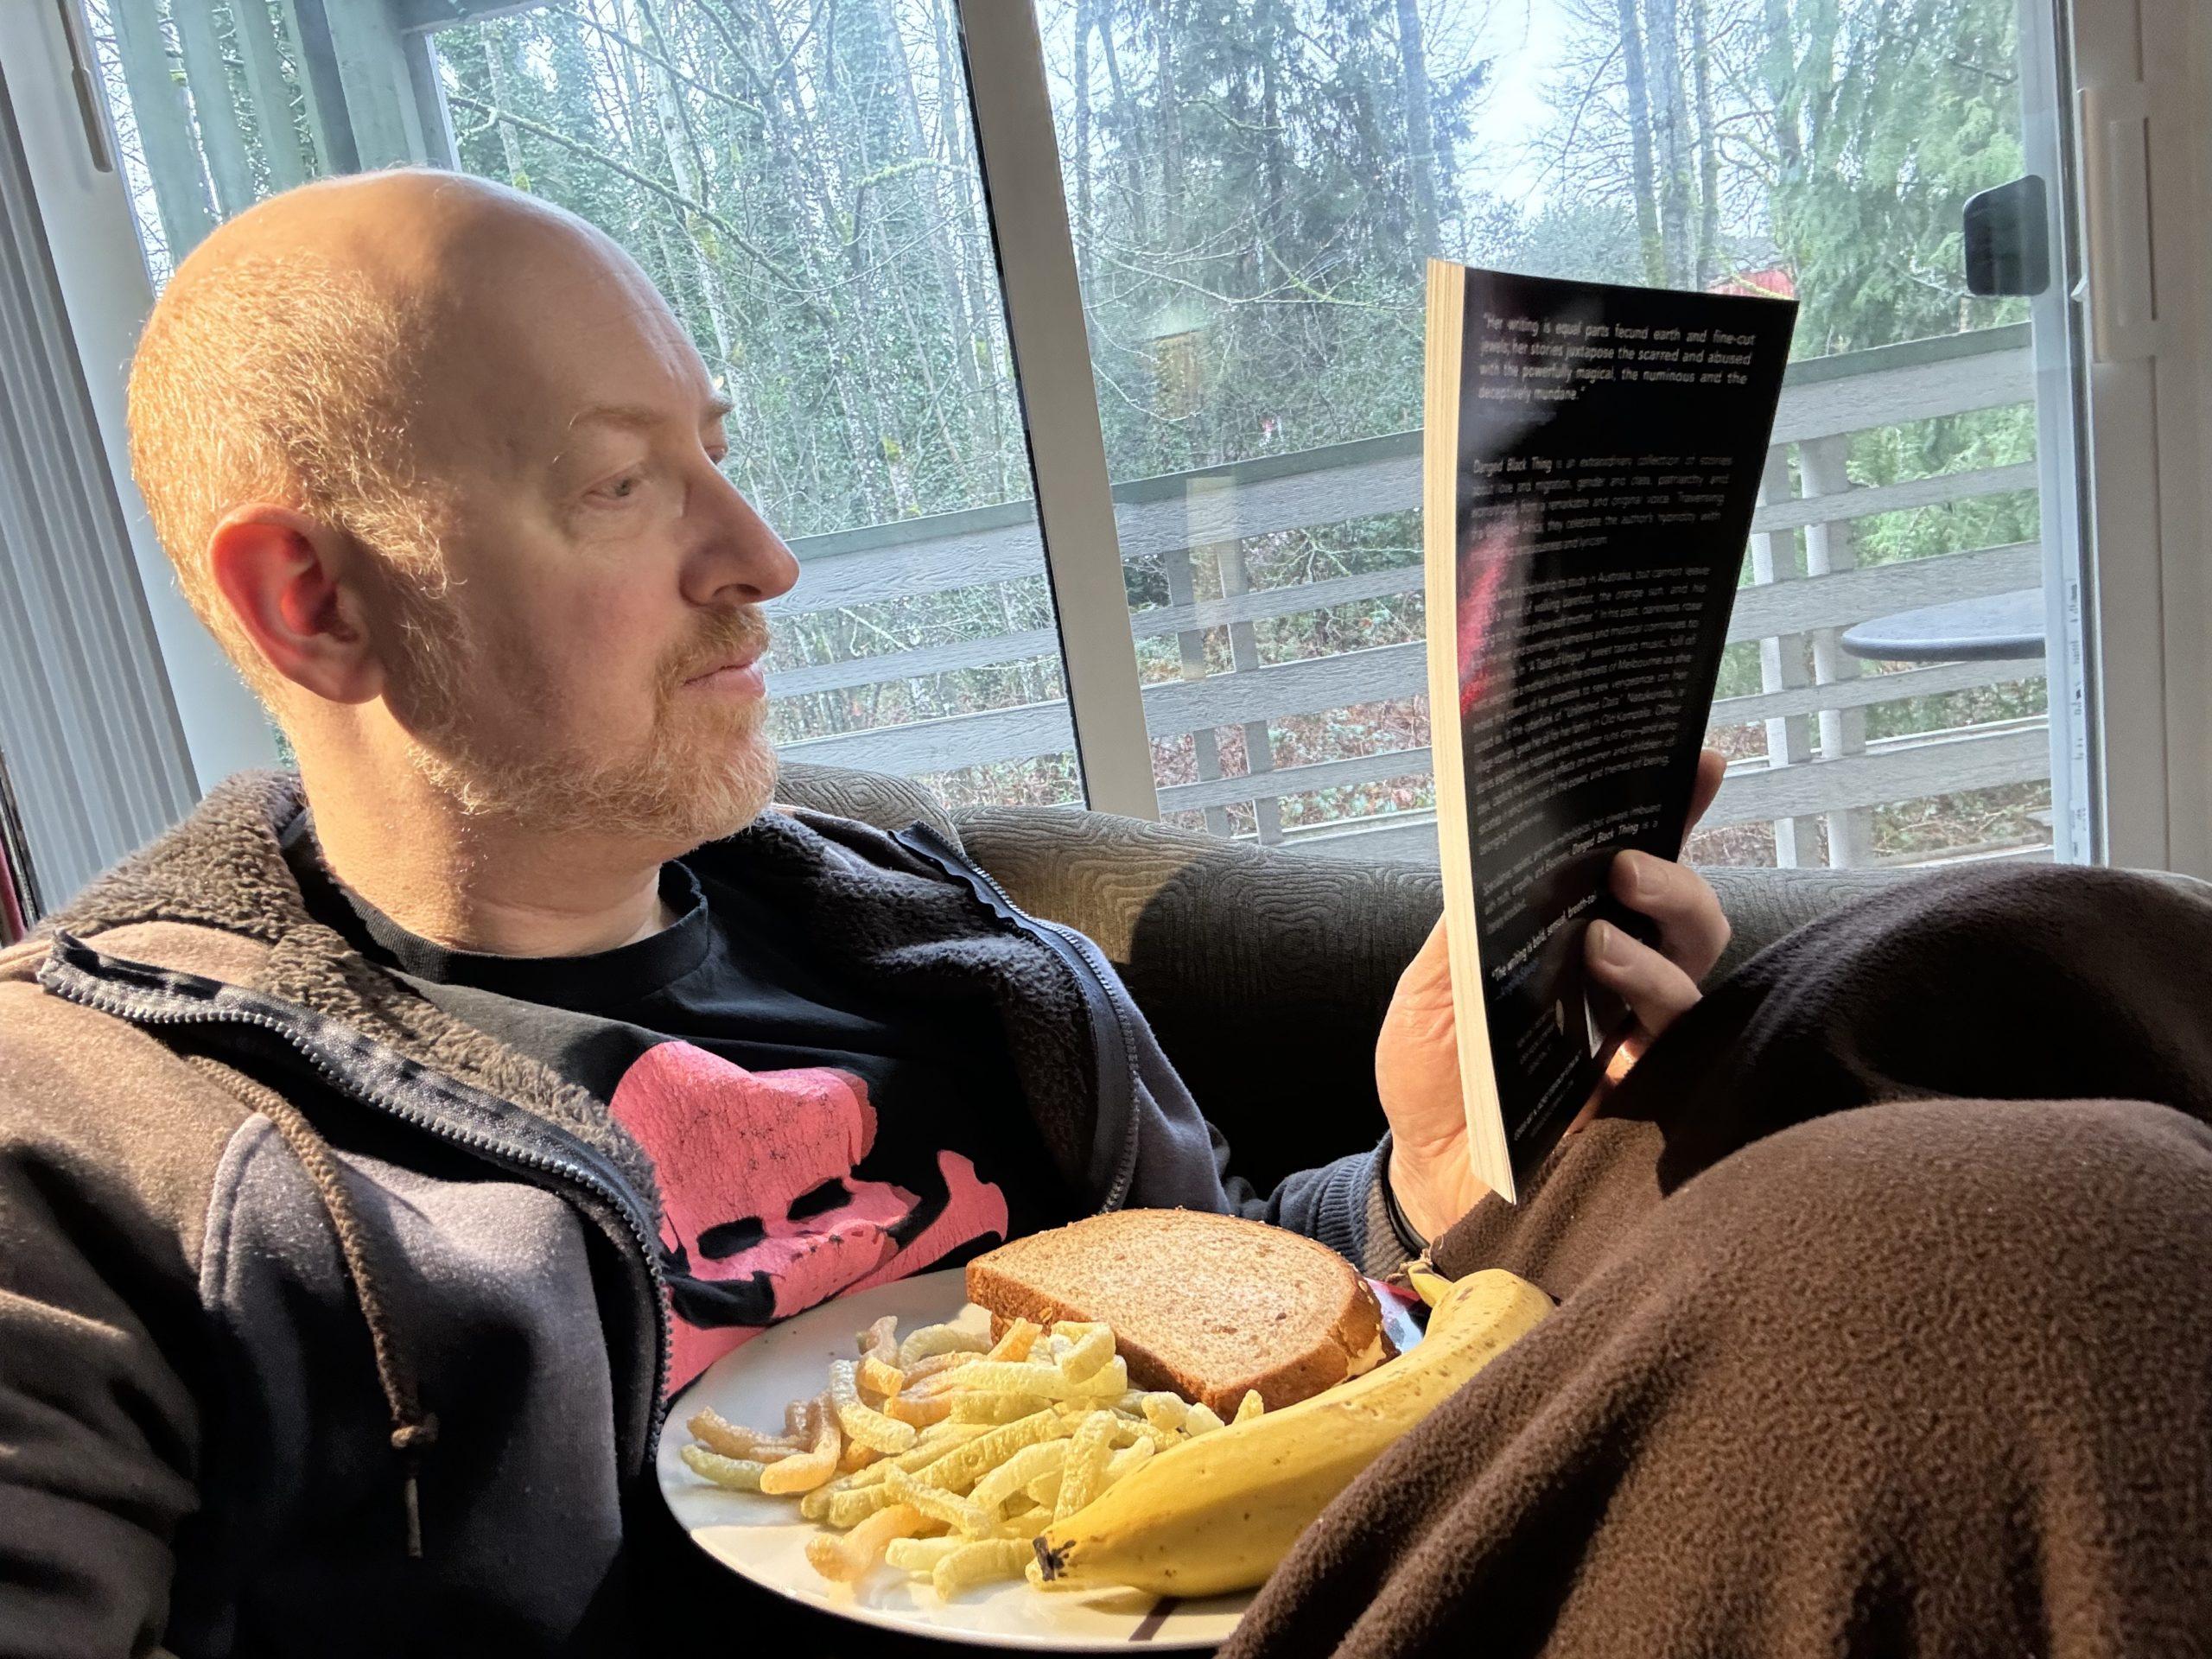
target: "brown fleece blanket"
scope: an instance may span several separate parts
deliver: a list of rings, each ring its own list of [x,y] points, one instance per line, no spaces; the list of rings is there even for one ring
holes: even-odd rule
[[[1398,1446],[1329,1510],[1263,1592],[1224,1659],[1443,1656],[2154,1655],[2212,1649],[2212,903],[2202,887],[2103,872],[1981,870],[1936,877],[1819,920],[1751,961],[1656,1046],[1599,1120],[1554,1154],[1518,1209],[1488,1200],[1435,1246],[1444,1272],[1508,1266],[1561,1298],[1560,1310]]]

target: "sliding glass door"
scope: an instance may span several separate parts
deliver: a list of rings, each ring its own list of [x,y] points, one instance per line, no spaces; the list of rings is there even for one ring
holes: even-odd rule
[[[1545,275],[1797,298],[1800,327],[1712,732],[1734,766],[1694,855],[1707,862],[1855,865],[1947,857],[2049,857],[2053,838],[2046,655],[2069,635],[2044,582],[2077,570],[2059,188],[2017,187],[2032,220],[1968,205],[2050,162],[2030,158],[2023,116],[2053,105],[2055,63],[2017,0],[1538,0],[1503,8],[1478,0],[1265,0],[1222,10],[1169,0],[1039,0],[1163,811],[1213,832],[1352,850],[1423,851],[1432,843],[1418,525],[1423,257],[1428,253]]]
[[[779,609],[772,685],[788,756],[914,774],[960,804],[1077,802],[1084,788],[1065,665],[1085,641],[1134,642],[1142,712],[1116,764],[1154,785],[1163,817],[1211,834],[1358,856],[1433,857],[1418,561],[1421,262],[1430,253],[1546,274],[1796,296],[1802,320],[1713,721],[1730,780],[1692,855],[1709,862],[1827,866],[2097,855],[2095,574],[2084,557],[2069,80],[2056,10],[2031,0],[1249,0],[1210,10],[1173,0],[566,0],[517,9],[414,0],[78,0],[152,283],[223,215],[302,177],[405,161],[461,168],[563,202],[616,235],[656,279],[735,401],[732,472],[799,552],[802,582]],[[1090,372],[1080,408],[1016,375],[1000,272],[1058,264],[1084,321]],[[1117,546],[1044,544],[1029,434],[1071,418],[1102,436]],[[967,73],[987,61],[1022,158],[1057,154],[1065,215],[992,217],[992,157],[979,154]],[[1048,571],[1117,556],[1124,601],[1056,613]]]

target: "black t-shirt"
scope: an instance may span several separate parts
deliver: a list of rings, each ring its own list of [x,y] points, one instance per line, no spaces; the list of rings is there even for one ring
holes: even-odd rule
[[[285,847],[311,911],[451,1014],[529,1054],[605,1103],[653,1160],[664,1201],[662,1245],[675,1319],[671,1389],[769,1325],[843,1292],[962,1263],[990,1244],[1071,1218],[1074,1205],[1025,1109],[996,1012],[981,1002],[951,1010],[903,1007],[835,972],[768,893],[702,877],[681,860],[663,867],[660,893],[677,921],[642,941],[582,957],[521,958],[453,951],[408,931],[334,880],[321,864],[305,813],[286,834]]]

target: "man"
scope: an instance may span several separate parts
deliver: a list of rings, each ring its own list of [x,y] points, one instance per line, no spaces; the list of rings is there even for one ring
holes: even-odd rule
[[[1468,1173],[1444,967],[1435,941],[1408,969],[1377,1046],[1388,1140],[1258,1195],[1244,1185],[1094,947],[1017,913],[946,843],[766,807],[774,772],[761,728],[760,606],[791,586],[791,557],[722,476],[722,411],[690,343],[635,265],[596,232],[512,192],[446,175],[397,173],[307,188],[241,215],[184,263],[150,320],[132,376],[134,467],[186,592],[290,734],[301,772],[222,785],[184,826],[104,878],[0,969],[0,1644],[39,1654],[612,1650],[649,1641],[672,1605],[761,1637],[772,1615],[728,1582],[679,1590],[650,1575],[682,1557],[652,1484],[651,1443],[666,1395],[747,1334],[840,1291],[957,1262],[995,1239],[1118,1204],[1234,1209],[1305,1231],[1382,1273],[1432,1238],[1455,1271],[1506,1260],[1576,1298],[1498,1389],[1541,1375],[1579,1411],[1637,1391],[1691,1421],[1708,1364],[1655,1382],[1669,1349],[1618,1357],[1649,1297],[1691,1331],[1703,1284],[1637,1243],[1662,1220],[1702,1251],[1742,1247],[1730,1214],[1701,1211],[1629,1119],[1599,1120],[1510,1217]],[[1711,890],[1669,861],[1627,858],[1615,882],[1659,927],[1662,951],[1593,929],[1592,967],[1658,1033],[1691,1009],[1726,934]],[[1376,1579],[1330,1563],[1389,1528],[1317,1529],[1241,1640],[1292,1655]],[[1510,1503],[1430,1560],[1482,1566],[1530,1535]],[[1599,1509],[1557,1563],[1640,1561]],[[1800,1454],[1866,1413],[1780,1410]],[[1553,1446],[1540,1490],[1579,1491],[1573,1438]],[[1726,1087],[1683,1072],[1679,1094],[1726,1122]],[[831,1652],[847,1638],[800,1624],[762,1646]],[[1745,1055],[1777,1052],[1740,1010]],[[1706,1164],[1772,1125],[1739,1123]]]
[[[841,1292],[958,1261],[995,1240],[1119,1204],[1233,1208],[1303,1230],[1384,1274],[1473,1204],[1439,950],[1378,1054],[1398,1139],[1257,1195],[1241,1181],[1096,950],[1012,913],[947,845],[764,810],[776,772],[763,728],[761,605],[792,586],[796,563],[722,474],[725,411],[689,338],[632,261],[581,220],[511,191],[449,175],[399,172],[313,186],[262,205],[214,233],[179,270],[145,330],[130,388],[135,470],[187,594],[289,734],[300,779],[226,785],[180,830],[95,887],[9,969],[10,1110],[38,1117],[36,1159],[98,1186],[49,1212],[20,1158],[0,1207],[42,1259],[1,1339],[10,1389],[42,1374],[57,1411],[21,1447],[0,1545],[10,1595],[69,1650],[257,1646],[335,1610],[366,1648],[474,1634],[522,1647],[610,1640],[626,1621],[623,1543],[654,1507],[644,1445],[664,1397],[756,1329]],[[1661,1025],[1726,938],[1711,892],[1674,866],[1645,860],[1681,967],[1623,937],[1600,969]],[[1103,1061],[1072,1045],[1086,1027],[1127,1033],[1128,1052]]]

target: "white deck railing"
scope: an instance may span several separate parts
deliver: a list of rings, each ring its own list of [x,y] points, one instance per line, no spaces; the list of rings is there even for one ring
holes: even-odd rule
[[[2017,721],[1868,744],[1863,711],[1875,703],[2033,677],[2031,664],[1974,661],[1862,677],[1834,639],[1848,625],[1910,607],[2035,587],[2043,578],[2037,543],[1975,549],[1861,569],[1852,558],[1851,524],[1872,515],[2035,488],[2032,462],[1857,488],[1843,475],[1843,453],[1852,433],[2030,401],[2033,382],[2024,326],[1937,339],[1799,364],[1788,375],[1751,550],[1751,582],[1738,594],[1729,639],[1762,642],[1762,691],[1716,702],[1714,726],[1768,725],[1768,758],[1735,766],[1707,823],[1774,823],[1782,861],[1797,863],[1814,820],[1827,819],[1831,862],[1866,862],[1866,808],[1884,803],[2047,777],[2043,721]],[[1243,726],[1258,758],[1268,721],[1424,694],[1423,647],[1415,642],[1249,667],[1250,625],[1366,599],[1419,594],[1421,570],[1414,562],[1387,569],[1137,610],[1132,622],[1140,639],[1171,635],[1187,646],[1214,627],[1231,629],[1231,669],[1149,684],[1143,695],[1154,738]],[[1122,556],[1169,560],[1170,591],[1189,592],[1188,559],[1267,534],[1411,510],[1420,503],[1420,434],[1410,432],[1126,486],[1116,491]],[[798,541],[801,585],[778,609],[787,615],[1036,577],[1044,567],[1038,529],[1026,502]],[[922,774],[1064,753],[1073,745],[1066,705],[1052,702],[810,738],[785,746],[792,758]],[[1041,628],[786,669],[771,677],[779,696],[855,689],[1054,654],[1058,640]],[[1427,772],[1428,750],[1406,748],[1224,778],[1201,744],[1198,780],[1161,788],[1162,810],[1213,809]],[[1363,854],[1433,855],[1434,827],[1426,812],[1270,831],[1263,813],[1261,837]]]
[[[1850,624],[1914,607],[2037,586],[2043,565],[2037,544],[1971,549],[1880,567],[1855,568],[1851,526],[1871,515],[2035,488],[2032,462],[1858,489],[1843,467],[1851,435],[1904,423],[2030,403],[2034,390],[2024,324],[1808,361],[1789,369],[1730,639],[1761,642],[1762,690],[1716,703],[1715,726],[1765,723],[1767,756],[1733,767],[1707,823],[1771,823],[1783,865],[1808,859],[1823,820],[1831,863],[1867,862],[1870,806],[2047,777],[2044,721],[2010,721],[1870,744],[1864,711],[1881,702],[2036,677],[2028,663],[1951,663],[1863,677],[1836,638]],[[1427,773],[1426,747],[1271,768],[1270,721],[1424,694],[1422,646],[1414,642],[1262,665],[1253,625],[1363,600],[1419,594],[1419,564],[1251,590],[1243,547],[1252,537],[1414,510],[1420,504],[1420,434],[1406,432],[1122,486],[1115,491],[1122,556],[1160,559],[1172,602],[1134,614],[1140,639],[1173,638],[1180,675],[1144,689],[1148,729],[1155,740],[1192,735],[1197,779],[1160,789],[1161,810],[1203,811],[1211,828],[1226,831],[1228,805],[1253,803],[1259,839],[1363,855],[1434,856],[1433,817],[1419,811],[1284,828],[1284,797]],[[290,0],[231,9],[251,111],[229,96],[215,34],[188,5],[171,49],[150,0],[104,0],[170,257],[251,195],[249,139],[276,185],[317,170],[437,156],[444,120],[423,28],[499,7],[474,0]],[[806,538],[794,543],[804,571],[798,591],[776,608],[786,617],[1039,578],[1045,565],[1033,509],[1023,502]],[[1074,740],[1065,702],[1044,702],[810,736],[784,745],[791,757],[921,775],[1069,753]],[[1056,632],[1039,628],[939,641],[776,671],[771,689],[785,700],[910,682],[934,696],[948,672],[1058,658]],[[1253,775],[1223,777],[1217,733],[1241,726]],[[798,714],[810,725],[864,718],[824,697]],[[1227,629],[1230,670],[1208,673],[1205,635]],[[1222,597],[1195,598],[1197,558],[1219,570]],[[260,119],[296,96],[312,162],[290,121]]]

